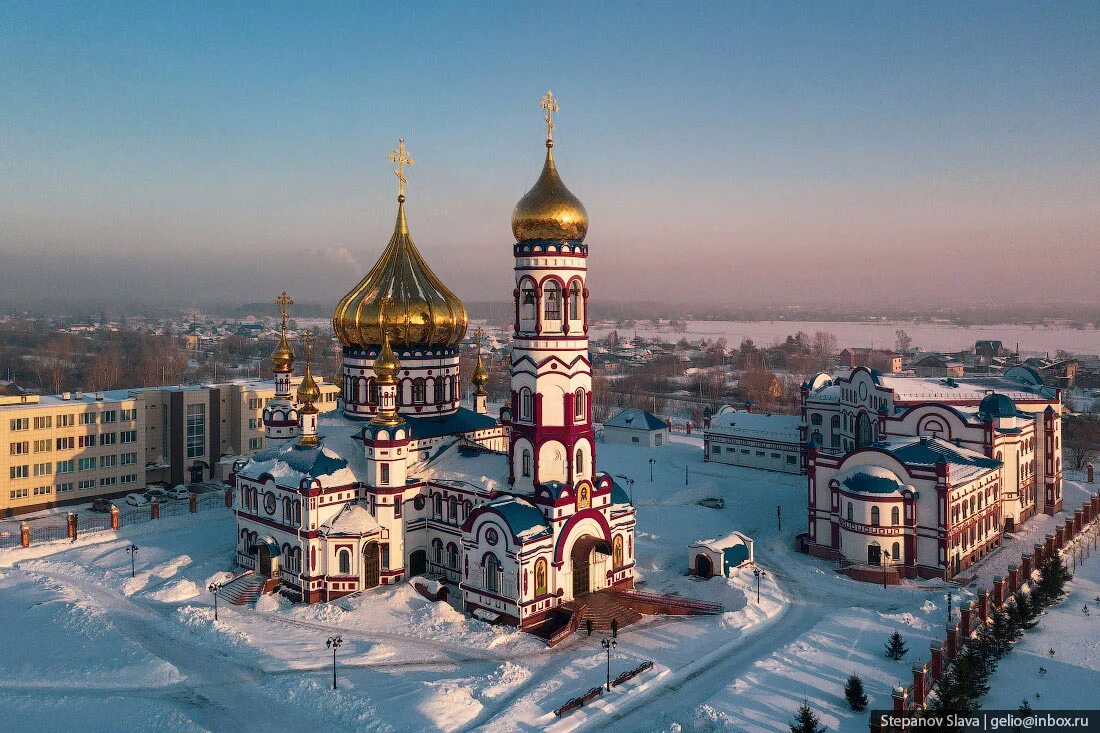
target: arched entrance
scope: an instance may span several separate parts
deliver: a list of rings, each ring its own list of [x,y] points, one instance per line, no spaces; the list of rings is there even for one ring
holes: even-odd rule
[[[362,587],[366,589],[378,586],[380,582],[380,559],[379,546],[377,542],[370,542],[364,547],[363,554],[363,570]]]
[[[428,565],[427,558],[427,552],[423,548],[412,552],[409,558],[409,570],[410,576],[417,576],[426,574]]]
[[[277,569],[277,554],[273,554],[271,543],[261,540],[253,544],[250,550],[250,554],[256,558],[255,569],[257,573],[266,578],[270,578],[274,576]]]
[[[867,550],[867,561],[870,566],[879,566],[881,563],[881,547],[877,544],[873,543],[868,545]]]
[[[587,594],[605,586],[605,578],[601,578],[598,573],[602,568],[606,573],[606,568],[612,552],[610,543],[590,535],[585,535],[576,541],[571,552],[572,588],[574,598]]]
[[[708,555],[701,553],[696,556],[695,572],[698,577],[709,578],[713,576],[713,563]]]
[[[872,424],[867,412],[860,412],[857,419],[856,440],[856,448],[863,448],[871,445],[874,441],[874,433]]]

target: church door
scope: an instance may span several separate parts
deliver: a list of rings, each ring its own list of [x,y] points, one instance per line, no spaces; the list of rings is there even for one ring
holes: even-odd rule
[[[710,578],[713,574],[713,565],[711,559],[704,554],[698,554],[696,560],[696,575],[703,578]]]
[[[573,596],[577,597],[588,594],[590,591],[589,565],[588,556],[582,557],[574,557],[572,561],[573,591]]]
[[[367,544],[364,550],[363,575],[363,580],[362,585],[364,589],[371,588],[378,586],[380,582],[380,566],[379,545],[375,541]]]
[[[258,566],[260,574],[267,579],[272,576],[272,566],[270,550],[266,544],[261,544],[258,549]]]
[[[410,554],[409,565],[410,576],[424,575],[427,571],[427,555],[426,550],[421,549],[415,551]]]
[[[868,564],[872,566],[878,566],[881,562],[881,549],[879,545],[875,544],[870,544],[868,547]]]

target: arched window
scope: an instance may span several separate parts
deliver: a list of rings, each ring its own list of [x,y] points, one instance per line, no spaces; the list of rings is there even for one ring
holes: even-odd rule
[[[817,426],[822,425],[822,415],[818,413],[811,414],[811,424]]]
[[[457,570],[459,566],[459,555],[457,546],[453,543],[449,543],[447,546],[447,553],[448,567],[453,570]]]
[[[898,507],[891,507],[891,525],[898,525],[900,522],[900,511]]]
[[[452,496],[449,500],[448,513],[449,519],[452,521],[457,521],[458,513],[458,501],[456,497]]]
[[[367,380],[367,402],[372,405],[377,405],[379,401],[379,391],[376,379],[372,377]]]
[[[586,408],[585,403],[586,394],[584,388],[578,388],[574,394],[574,419],[577,421],[582,421],[584,420]]]
[[[879,507],[873,506],[871,509],[871,526],[879,526],[880,522],[880,512]]]
[[[534,289],[527,283],[523,289],[522,296],[521,318],[525,320],[535,320],[536,316],[536,294]]]
[[[301,503],[299,500],[295,500],[293,506],[293,520],[295,524],[300,524],[302,520],[301,509]]]
[[[422,378],[415,378],[412,383],[412,398],[413,404],[424,404],[426,401],[426,381]]]
[[[292,508],[291,501],[288,497],[284,497],[282,503],[283,514],[283,518],[284,522],[290,522],[292,517]]]
[[[522,452],[521,461],[521,465],[522,475],[525,477],[531,477],[531,452],[525,448]]]
[[[495,555],[489,553],[485,560],[485,578],[484,587],[491,592],[500,592],[500,584],[501,567]]]
[[[573,281],[570,287],[569,316],[571,320],[580,320],[580,304],[582,293],[580,285],[578,281]]]
[[[533,396],[531,390],[525,387],[520,390],[520,418],[527,421],[531,420],[533,415]]]
[[[433,562],[438,565],[442,565],[443,561],[443,543],[439,538],[433,540],[432,544],[433,558]]]
[[[342,575],[350,575],[350,551],[346,549],[342,549],[338,554],[339,573]]]
[[[549,281],[544,287],[544,318],[547,320],[561,320],[561,293],[560,286],[557,282]]]
[[[440,377],[434,380],[434,401],[437,403],[442,403],[445,399],[445,385],[446,377]]]
[[[535,597],[547,594],[547,563],[545,559],[540,559],[536,562],[534,571],[535,585]]]
[[[853,521],[853,504],[850,502],[848,502],[847,507],[847,521]]]
[[[831,428],[834,430],[839,430],[841,425],[840,415],[833,415],[831,419]]]
[[[584,472],[584,455],[583,450],[578,448],[576,452],[574,470],[575,474],[580,474]]]
[[[613,567],[618,568],[622,567],[624,563],[623,548],[623,540],[622,535],[616,535],[613,542]]]
[[[435,494],[433,501],[433,506],[435,517],[442,518],[442,494]]]
[[[468,518],[472,510],[472,504],[469,500],[465,500],[463,504],[463,519]]]
[[[891,557],[895,562],[900,562],[901,558],[901,552],[900,545],[897,541],[892,544]]]

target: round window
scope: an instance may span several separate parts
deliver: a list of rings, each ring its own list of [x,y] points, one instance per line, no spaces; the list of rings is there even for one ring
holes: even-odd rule
[[[276,509],[276,498],[272,492],[266,492],[264,498],[264,507],[267,513],[270,515],[274,514]]]
[[[499,535],[495,529],[490,528],[486,530],[485,538],[488,544],[493,545],[497,544],[499,540]]]
[[[418,511],[423,510],[425,506],[425,498],[422,496],[418,496],[414,498],[414,508]]]

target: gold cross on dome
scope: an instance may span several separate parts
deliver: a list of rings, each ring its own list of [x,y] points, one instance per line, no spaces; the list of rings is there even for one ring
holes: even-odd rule
[[[546,110],[546,115],[543,117],[547,125],[547,140],[551,140],[554,127],[553,118],[553,114],[560,110],[552,91],[548,90],[540,102],[540,107]]]
[[[283,291],[280,296],[277,297],[273,303],[280,307],[278,311],[282,319],[282,324],[285,331],[286,322],[289,316],[288,306],[293,305],[294,301],[290,297],[286,291]]]
[[[414,159],[407,149],[403,138],[400,138],[398,146],[391,153],[388,157],[389,161],[397,164],[397,169],[393,172],[399,181],[399,196],[405,195],[405,188],[407,180],[404,174],[404,168],[406,165],[410,166],[414,163]]]
[[[299,341],[302,345],[307,363],[310,361],[315,344],[316,339],[313,333],[308,330],[306,333],[299,337]]]

